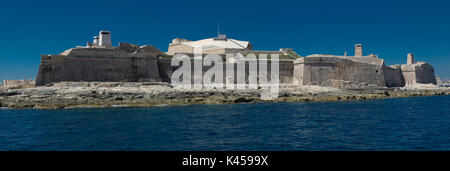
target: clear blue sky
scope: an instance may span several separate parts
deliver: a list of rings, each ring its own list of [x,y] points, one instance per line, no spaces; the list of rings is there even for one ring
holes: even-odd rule
[[[389,64],[401,64],[406,62],[406,53],[411,52],[416,54],[416,60],[428,62],[433,65],[438,76],[450,79],[450,1],[386,1],[382,0],[372,1],[324,1],[320,0],[308,1],[235,1],[231,0],[223,1],[136,1],[53,1],[4,1],[0,6],[0,80],[11,79],[34,78],[37,73],[41,54],[56,54],[78,45],[83,45],[101,30],[112,30],[113,45],[119,42],[128,42],[142,45],[151,44],[165,51],[173,38],[184,38],[195,40],[216,36],[219,23],[226,34],[234,39],[251,41],[256,50],[277,50],[281,48],[292,48],[300,54],[304,56],[316,53],[342,55],[346,49],[353,56],[355,43],[362,43],[364,54],[373,53],[378,54]]]

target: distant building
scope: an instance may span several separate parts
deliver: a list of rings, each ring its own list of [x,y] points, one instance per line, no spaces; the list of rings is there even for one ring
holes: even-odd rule
[[[26,80],[27,79],[23,80],[3,80],[3,82],[2,86],[8,88],[30,88],[35,87],[35,81],[31,80]]]
[[[93,40],[94,38],[93,43],[89,42],[87,42],[86,47],[101,48],[112,48],[111,36],[111,32],[109,31],[104,31],[104,30],[99,32],[99,36],[95,36],[94,35]]]

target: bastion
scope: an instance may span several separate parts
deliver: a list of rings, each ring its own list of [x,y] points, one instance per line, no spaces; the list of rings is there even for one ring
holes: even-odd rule
[[[433,67],[425,62],[414,62],[414,55],[411,53],[407,55],[407,64],[400,65],[386,66],[384,59],[381,59],[376,55],[371,54],[367,56],[362,56],[362,45],[358,43],[355,47],[355,56],[322,55],[318,54],[310,55],[304,58],[299,58],[294,62],[293,81],[295,85],[304,86],[315,85],[340,88],[351,89],[383,88],[388,87],[402,87],[406,85],[411,86],[418,84],[436,84],[436,81]]]

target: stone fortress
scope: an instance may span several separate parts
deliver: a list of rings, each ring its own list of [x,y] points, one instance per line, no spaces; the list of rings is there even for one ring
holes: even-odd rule
[[[202,48],[203,54],[215,53],[223,56],[230,53],[253,54],[280,54],[280,63],[279,70],[281,83],[300,86],[314,85],[350,89],[378,88],[412,86],[419,84],[436,84],[436,80],[433,67],[425,62],[414,62],[414,54],[408,54],[406,64],[389,66],[385,65],[385,61],[372,54],[363,57],[362,44],[355,45],[355,56],[347,56],[346,52],[344,56],[315,54],[304,57],[300,56],[291,49],[283,48],[278,51],[264,51],[254,50],[251,42],[232,39],[220,34],[217,37],[195,41],[177,38],[170,43],[166,53],[150,45],[141,46],[127,43],[119,43],[118,48],[111,45],[111,31],[100,31],[99,36],[95,36],[93,42],[87,42],[86,46],[69,49],[57,55],[41,55],[41,62],[36,80],[36,86],[42,86],[52,83],[70,81],[76,82],[80,81],[127,82],[170,82],[171,75],[178,67],[171,67],[171,56],[178,54],[185,54],[192,55],[196,47]],[[203,67],[204,73],[208,68]],[[223,65],[227,62],[224,58]]]

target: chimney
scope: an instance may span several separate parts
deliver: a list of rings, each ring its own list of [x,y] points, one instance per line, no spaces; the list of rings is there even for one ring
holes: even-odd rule
[[[415,63],[414,58],[414,54],[412,53],[408,53],[407,56],[407,64],[414,64]]]
[[[356,44],[355,47],[355,56],[361,57],[362,55],[363,57],[362,52],[362,44]]]
[[[99,39],[98,44],[100,46],[104,46],[106,48],[110,48],[112,47],[111,38],[111,32],[109,31],[100,31],[99,35]]]

